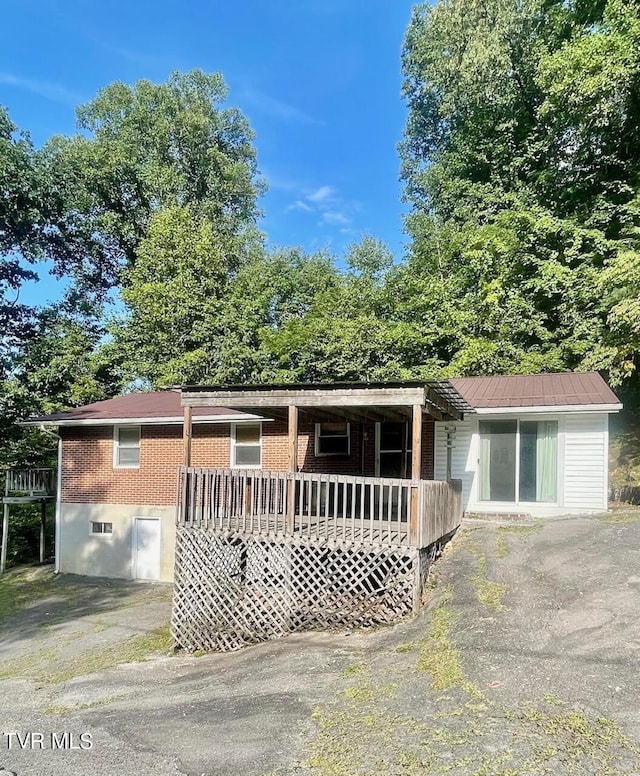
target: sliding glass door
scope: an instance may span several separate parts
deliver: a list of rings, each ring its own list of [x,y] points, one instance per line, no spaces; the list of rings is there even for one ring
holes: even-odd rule
[[[557,501],[557,421],[495,420],[497,421],[479,421],[480,441],[479,470],[479,499],[485,501],[508,502],[542,502],[553,503]]]

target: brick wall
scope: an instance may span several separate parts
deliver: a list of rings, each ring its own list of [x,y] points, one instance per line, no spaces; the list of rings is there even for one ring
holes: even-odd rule
[[[66,427],[59,429],[63,441],[62,464],[62,501],[69,503],[90,503],[174,505],[176,496],[176,472],[183,459],[182,426],[141,426],[140,468],[113,468],[113,426],[101,427]],[[374,475],[375,469],[375,425],[351,423],[351,454],[347,457],[316,457],[314,453],[314,424],[302,419],[299,425],[298,464],[300,470],[313,472]],[[192,465],[226,469],[230,464],[230,424],[193,426]],[[288,470],[287,422],[263,423],[262,468],[269,470]],[[425,421],[423,429],[422,478],[433,479],[433,421]],[[364,445],[364,454],[361,453],[361,438]]]

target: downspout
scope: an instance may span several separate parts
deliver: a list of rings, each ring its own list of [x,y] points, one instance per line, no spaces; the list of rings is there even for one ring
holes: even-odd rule
[[[58,438],[57,480],[55,514],[55,533],[54,546],[55,551],[54,574],[60,573],[60,558],[61,514],[62,477],[62,438]]]

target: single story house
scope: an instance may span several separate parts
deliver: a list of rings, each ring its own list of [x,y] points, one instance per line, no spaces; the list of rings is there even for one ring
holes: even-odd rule
[[[80,574],[169,581],[173,579],[180,466],[198,470],[298,472],[331,477],[375,478],[381,483],[461,480],[463,510],[475,513],[526,513],[538,517],[606,510],[608,487],[608,417],[623,406],[598,373],[560,373],[516,376],[477,377],[390,384],[189,387],[178,390],[124,395],[66,412],[32,418],[29,423],[56,426],[60,435],[56,508],[56,570]],[[400,510],[387,499],[379,510]]]

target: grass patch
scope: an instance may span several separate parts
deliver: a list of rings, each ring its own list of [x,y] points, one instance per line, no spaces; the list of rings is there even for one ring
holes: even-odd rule
[[[14,569],[7,571],[0,579],[0,623],[32,605],[52,596],[69,599],[76,593],[76,589],[64,584],[54,576],[52,567],[47,566]]]
[[[466,685],[466,680],[460,660],[460,656],[451,639],[451,628],[459,620],[459,614],[451,610],[449,606],[453,591],[449,585],[445,590],[439,603],[431,612],[428,635],[421,641],[418,665],[418,670],[428,672],[432,678],[432,690],[439,691]]]
[[[359,663],[357,664],[353,664],[349,666],[344,670],[345,677],[358,676],[369,671],[369,666],[365,663]]]
[[[502,611],[506,609],[502,601],[506,591],[506,585],[487,579],[487,557],[480,549],[478,545],[474,542],[467,545],[467,551],[476,558],[477,564],[475,573],[470,580],[476,594],[477,599],[482,605],[495,611]]]
[[[626,773],[630,771],[620,770],[621,760],[633,758],[634,762],[633,769],[637,768],[640,751],[637,746],[633,745],[612,720],[600,717],[592,720],[583,712],[578,710],[550,713],[544,709],[528,704],[519,709],[519,718],[527,722],[541,738],[543,745],[535,747],[538,757],[547,756],[557,758],[561,753],[563,762],[571,766],[582,766],[586,762],[590,762],[597,767],[596,773],[604,775]]]
[[[476,593],[477,598],[482,605],[495,611],[502,611],[506,609],[505,605],[501,602],[506,592],[506,587],[503,583],[498,583],[477,575],[471,578],[472,585]]]
[[[64,664],[58,664],[57,671],[48,677],[46,681],[53,683],[60,683],[76,677],[105,670],[121,664],[144,661],[153,656],[163,654],[168,654],[173,648],[173,642],[170,631],[170,626],[166,625],[144,634],[130,638],[118,645],[106,648],[99,651],[92,651],[83,656],[68,661]]]
[[[632,511],[609,515],[599,518],[598,519],[602,522],[610,524],[623,524],[640,522],[640,508],[636,511]]]
[[[509,546],[504,535],[499,533],[498,533],[496,537],[497,547],[497,556],[500,558],[504,558],[508,556],[510,552]]]
[[[40,651],[27,657],[5,662],[0,669],[0,678],[27,678],[42,684],[55,684],[67,681],[73,678],[108,669],[120,664],[143,661],[155,655],[167,654],[174,649],[169,624],[144,634],[127,639],[119,644],[106,646],[102,648],[80,652],[73,657],[63,658],[54,650]]]

